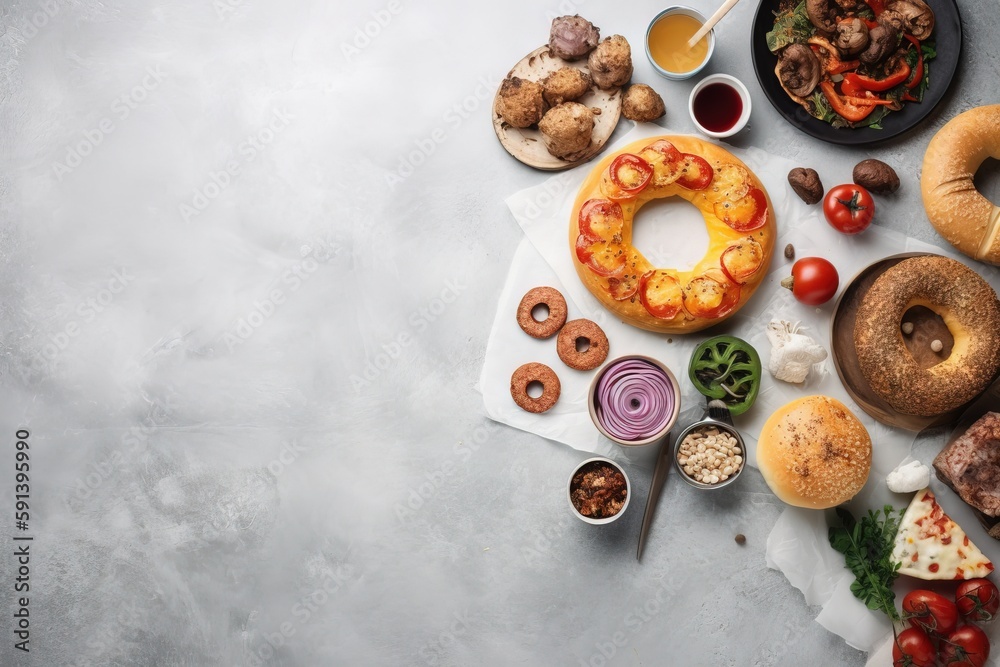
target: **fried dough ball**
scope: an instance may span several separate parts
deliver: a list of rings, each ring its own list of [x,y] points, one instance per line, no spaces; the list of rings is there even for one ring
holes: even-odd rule
[[[588,65],[594,83],[600,88],[605,90],[622,86],[630,80],[633,70],[630,45],[625,38],[619,35],[612,35],[601,42],[589,56]]]
[[[505,122],[516,128],[525,128],[539,122],[549,107],[543,96],[544,89],[541,84],[513,76],[504,80],[500,87],[499,96],[498,111]]]
[[[662,97],[649,86],[644,84],[632,84],[626,91],[623,98],[622,113],[627,119],[639,122],[650,122],[665,115],[665,107]]]
[[[567,66],[559,69],[547,76],[542,82],[544,89],[544,99],[550,106],[556,106],[565,102],[577,100],[589,91],[592,85],[592,80],[589,74],[577,68]]]
[[[547,148],[552,155],[564,159],[570,159],[590,146],[594,125],[594,112],[588,107],[576,102],[567,102],[554,107],[547,112],[538,124]]]

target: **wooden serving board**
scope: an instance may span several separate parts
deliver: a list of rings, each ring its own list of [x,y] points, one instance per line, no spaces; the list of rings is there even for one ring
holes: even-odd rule
[[[955,421],[974,400],[949,412],[933,417],[924,417],[900,413],[872,391],[861,370],[854,344],[854,331],[858,308],[868,290],[877,278],[890,268],[906,258],[931,255],[932,253],[911,252],[891,256],[871,264],[856,275],[845,289],[836,304],[832,320],[831,343],[834,364],[842,383],[849,394],[865,412],[883,424],[916,432],[929,428],[946,425]],[[914,325],[919,329],[921,322]]]
[[[620,118],[622,103],[622,92],[620,88],[607,91],[592,86],[591,90],[576,102],[598,109],[602,112],[594,117],[595,123],[591,143],[588,148],[566,160],[555,157],[547,149],[540,131],[535,127],[515,128],[505,123],[498,113],[499,89],[495,97],[493,107],[493,125],[498,138],[503,146],[514,158],[527,165],[541,170],[552,171],[565,170],[587,161],[600,152],[609,140]],[[532,81],[539,82],[549,74],[565,66],[575,67],[589,73],[586,59],[572,62],[566,61],[551,54],[547,46],[542,46],[528,54],[511,69],[508,75]]]

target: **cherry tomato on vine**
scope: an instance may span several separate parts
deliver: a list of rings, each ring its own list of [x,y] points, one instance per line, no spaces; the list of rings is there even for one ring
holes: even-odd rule
[[[864,231],[871,224],[875,211],[874,202],[869,192],[861,186],[852,183],[837,186],[831,189],[825,196],[823,209],[827,221],[836,229],[844,234],[853,235]]]
[[[795,298],[804,305],[818,306],[830,300],[836,293],[839,286],[839,275],[835,267],[828,260],[817,257],[806,257],[798,260],[793,264],[791,276],[782,280],[781,285],[791,290]]]
[[[990,652],[990,642],[984,631],[974,625],[964,625],[948,635],[942,643],[940,652],[941,662],[949,667],[983,667],[987,662]]]
[[[934,592],[926,590],[913,590],[903,598],[902,609],[904,618],[909,620],[929,634],[945,636],[954,631],[958,623],[958,610],[955,604],[947,598]]]
[[[1000,593],[997,588],[991,581],[984,579],[972,579],[961,582],[958,587],[956,594],[956,606],[964,619],[982,622],[989,621],[995,618],[1000,607]]]
[[[893,667],[934,667],[937,654],[930,639],[923,631],[916,627],[911,627],[900,632],[894,641],[892,653],[893,661]]]

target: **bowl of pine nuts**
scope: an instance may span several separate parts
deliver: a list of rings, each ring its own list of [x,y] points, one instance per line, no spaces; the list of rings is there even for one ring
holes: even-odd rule
[[[675,442],[674,461],[683,479],[694,487],[705,490],[721,488],[734,482],[745,466],[745,447],[741,435],[731,424],[708,417],[687,427],[680,433]]]

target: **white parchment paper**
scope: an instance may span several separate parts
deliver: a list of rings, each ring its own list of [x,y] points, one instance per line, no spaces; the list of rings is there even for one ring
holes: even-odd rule
[[[812,337],[830,351],[830,328],[834,300],[819,308],[803,306],[778,284],[790,271],[792,262],[782,256],[784,245],[793,243],[796,258],[817,255],[833,261],[841,277],[841,290],[864,267],[888,255],[915,250],[960,257],[936,247],[876,226],[853,238],[838,233],[825,222],[820,205],[807,206],[787,186],[787,171],[799,165],[757,149],[740,150],[725,146],[755,172],[767,188],[778,222],[779,234],[771,270],[751,300],[725,324],[702,334],[666,335],[643,331],[618,321],[584,287],[576,275],[566,234],[572,203],[592,164],[557,174],[539,185],[513,194],[506,202],[526,237],[517,250],[501,297],[488,344],[480,384],[487,412],[492,419],[584,451],[625,458],[633,457],[599,434],[590,419],[585,399],[596,371],[582,372],[567,368],[557,356],[555,338],[540,341],[524,334],[515,321],[518,302],[529,289],[542,285],[554,287],[566,297],[570,320],[582,317],[598,322],[610,339],[610,359],[627,354],[645,354],[660,359],[672,369],[682,385],[680,427],[702,416],[704,401],[687,379],[687,364],[694,347],[709,334],[732,333],[749,341],[758,351],[766,369],[771,348],[764,331],[771,318],[799,322]],[[767,565],[783,572],[793,586],[801,590],[808,604],[823,607],[816,620],[856,648],[874,653],[872,662],[887,651],[890,626],[885,616],[867,609],[848,590],[854,577],[844,568],[843,557],[829,546],[825,514],[791,507],[782,514],[768,538]],[[860,409],[844,390],[829,355],[801,386],[774,380],[766,371],[755,407],[736,421],[748,443],[748,463],[756,468],[755,444],[764,422],[776,408],[802,395],[825,394],[844,402],[863,422],[873,440],[873,470],[866,488],[848,505],[857,516],[886,503],[904,507],[909,498],[890,493],[884,485],[884,476],[909,455],[914,435],[879,424]],[[509,393],[510,376],[517,367],[532,360],[548,364],[560,376],[561,395],[554,409],[539,416],[517,408]],[[671,235],[667,228],[650,235],[645,228],[645,238],[636,232],[636,244],[656,264],[671,266],[670,255],[689,257],[698,254],[699,234]],[[668,132],[657,126],[639,125],[609,149]],[[967,522],[965,527],[992,559],[993,541]],[[995,288],[1000,287],[997,271],[975,266]],[[691,212],[678,209],[675,214],[687,216]]]

